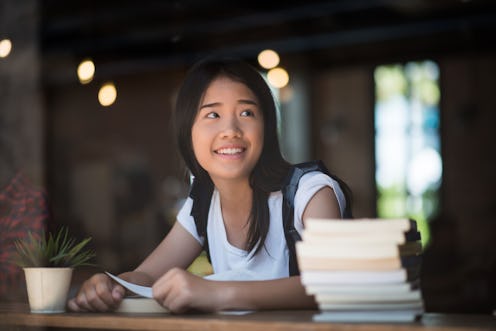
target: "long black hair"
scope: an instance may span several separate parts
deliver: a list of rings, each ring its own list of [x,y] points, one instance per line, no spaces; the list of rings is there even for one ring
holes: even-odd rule
[[[190,69],[178,93],[174,115],[175,134],[180,152],[188,168],[195,178],[195,185],[200,185],[204,191],[213,191],[213,183],[209,175],[201,166],[194,155],[191,132],[194,120],[197,114],[202,97],[212,81],[220,77],[226,77],[246,85],[256,96],[263,115],[264,125],[264,143],[261,155],[250,176],[250,185],[253,191],[252,205],[249,220],[248,242],[247,246],[248,252],[256,247],[256,254],[262,248],[269,229],[270,215],[268,204],[268,198],[270,193],[281,189],[282,183],[289,169],[290,165],[283,157],[280,150],[277,133],[277,122],[276,107],[273,95],[264,79],[256,69],[247,63],[236,59],[208,59],[198,63]]]

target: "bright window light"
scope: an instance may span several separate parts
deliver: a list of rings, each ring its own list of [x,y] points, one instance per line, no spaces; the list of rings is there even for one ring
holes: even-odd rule
[[[438,64],[430,61],[378,66],[374,72],[376,97],[375,112],[375,133],[376,182],[378,194],[377,208],[379,218],[409,217],[415,219],[422,234],[422,242],[425,246],[429,240],[428,220],[432,219],[438,211],[439,197],[439,189],[442,178],[442,161],[440,151],[440,139],[439,126],[440,120],[439,103],[440,97]]]

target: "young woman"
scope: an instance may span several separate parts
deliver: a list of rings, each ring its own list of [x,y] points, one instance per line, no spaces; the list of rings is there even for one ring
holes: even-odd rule
[[[283,231],[281,186],[290,166],[282,157],[277,138],[276,110],[273,96],[264,80],[256,70],[244,62],[233,60],[211,60],[199,63],[190,70],[179,92],[175,112],[176,135],[180,151],[198,186],[213,191],[208,212],[207,237],[214,274],[210,277],[202,278],[184,271],[201,252],[205,237],[199,235],[192,215],[193,198],[188,198],[177,217],[177,221],[169,233],[154,251],[133,271],[121,274],[122,278],[134,283],[152,286],[154,299],[176,314],[191,309],[210,311],[233,309],[284,309],[317,307],[313,297],[306,295],[299,276],[288,277],[288,250]],[[294,225],[300,233],[306,220],[310,217],[339,218],[343,215],[347,200],[338,182],[321,172],[311,172],[301,178],[295,198]],[[118,306],[125,292],[123,288],[112,281],[105,274],[96,274],[84,283],[76,296],[67,303],[72,311],[108,311]]]

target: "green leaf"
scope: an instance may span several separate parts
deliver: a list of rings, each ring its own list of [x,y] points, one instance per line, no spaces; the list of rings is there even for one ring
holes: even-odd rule
[[[78,243],[74,238],[70,237],[67,227],[63,227],[55,234],[49,233],[47,237],[43,230],[40,236],[29,232],[25,239],[19,239],[14,242],[17,254],[9,261],[21,267],[75,267],[85,265],[95,265],[89,261],[97,255],[91,250],[84,247],[91,241],[91,237],[86,238]]]

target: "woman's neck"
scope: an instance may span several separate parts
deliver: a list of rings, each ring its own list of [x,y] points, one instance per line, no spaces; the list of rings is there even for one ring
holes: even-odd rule
[[[218,181],[213,183],[219,193],[222,211],[225,221],[236,220],[243,224],[247,222],[251,211],[252,203],[252,197],[253,191],[247,179],[242,181]],[[238,217],[232,217],[236,215]]]
[[[214,182],[214,184],[219,193],[222,216],[228,242],[232,245],[241,249],[246,250],[248,245],[248,233],[250,228],[249,224],[252,206],[252,189],[249,184],[248,179],[244,181],[230,181]]]

